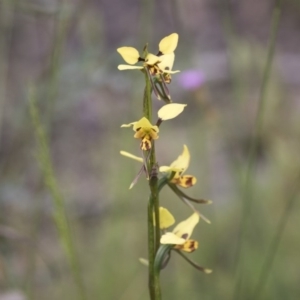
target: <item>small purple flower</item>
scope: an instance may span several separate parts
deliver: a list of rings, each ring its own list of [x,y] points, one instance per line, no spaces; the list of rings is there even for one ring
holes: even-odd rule
[[[178,80],[179,85],[184,89],[189,90],[194,90],[202,86],[205,82],[205,75],[202,71],[194,69],[192,69],[185,71],[181,72],[177,78]]]

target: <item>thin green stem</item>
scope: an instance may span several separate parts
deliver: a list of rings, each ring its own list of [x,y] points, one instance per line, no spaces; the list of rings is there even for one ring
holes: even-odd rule
[[[155,272],[154,267],[155,256],[159,246],[160,235],[159,220],[159,212],[158,181],[156,165],[155,146],[153,141],[151,151],[149,156],[148,169],[150,173],[149,183],[150,193],[148,208],[148,248],[149,270],[149,289],[151,300],[157,300],[161,299],[161,295],[159,277],[159,273]],[[145,76],[146,85],[144,93],[143,110],[143,114],[151,123],[152,117],[152,111],[151,84],[146,71]],[[156,226],[154,226],[154,218],[155,222]]]
[[[263,120],[264,113],[266,102],[269,81],[271,73],[271,69],[274,55],[276,42],[281,14],[282,0],[277,0],[273,11],[271,27],[271,34],[268,49],[266,64],[264,70],[262,83],[261,87],[257,113],[255,124],[255,129],[250,148],[248,163],[246,172],[243,196],[243,204],[240,228],[235,258],[236,264],[236,279],[237,277],[233,299],[240,299],[240,292],[243,280],[242,251],[244,243],[247,227],[253,204],[253,176],[255,161]]]
[[[154,276],[155,278],[154,270],[155,250],[155,243],[154,245],[155,237],[154,231],[153,216],[153,199],[152,201],[151,196],[150,194],[148,205],[148,256],[149,266],[148,273],[150,300],[155,299],[155,292]]]
[[[7,97],[6,92],[7,77],[8,71],[9,63],[8,55],[9,57],[9,49],[12,35],[14,18],[15,13],[9,13],[9,9],[10,10],[14,11],[18,3],[13,2],[10,8],[9,5],[9,1],[5,0],[0,3],[0,140],[2,133],[3,119],[5,111],[5,101]]]
[[[276,254],[279,247],[282,236],[289,217],[289,213],[290,213],[299,195],[299,190],[300,172],[294,182],[292,187],[289,189],[290,194],[287,198],[286,206],[281,216],[276,229],[275,234],[269,245],[269,251],[266,252],[266,256],[260,273],[258,279],[253,295],[252,299],[258,300],[266,284],[269,277],[272,266],[275,259]]]
[[[46,133],[41,123],[39,113],[36,102],[36,94],[33,88],[32,88],[29,95],[30,113],[33,124],[38,145],[38,157],[45,185],[49,190],[52,196],[54,203],[54,220],[56,224],[60,238],[62,244],[69,263],[71,268],[72,274],[78,291],[77,296],[79,300],[85,300],[86,298],[84,286],[79,264],[79,259],[75,247],[74,239],[72,233],[65,206],[65,202],[63,196],[60,191],[58,183],[54,172],[51,158],[49,150],[49,146]]]
[[[244,97],[244,88],[243,79],[241,75],[240,60],[237,60],[236,57],[237,50],[236,49],[239,40],[236,32],[233,20],[231,13],[231,7],[230,0],[219,0],[219,4],[222,16],[224,17],[222,19],[223,31],[225,35],[225,39],[227,44],[227,56],[229,68],[229,72],[232,80],[232,87],[235,104],[238,105],[241,103]]]
[[[160,225],[159,205],[159,198],[158,183],[157,168],[155,154],[155,146],[154,141],[151,152],[150,161],[155,162],[153,165],[152,172],[149,183],[151,193],[153,201],[153,207],[155,222],[156,226],[155,227],[155,254],[156,254],[159,248],[160,244],[160,230],[159,223]]]
[[[146,117],[151,123],[152,117],[152,100],[151,96],[152,90],[150,80],[149,80],[147,72],[145,72],[145,78],[146,86],[144,92],[143,110],[143,116]]]
[[[54,37],[51,52],[51,56],[50,67],[47,75],[48,75],[47,97],[46,106],[47,112],[46,119],[48,128],[51,128],[51,122],[53,117],[53,113],[58,94],[59,86],[59,73],[61,65],[61,58],[66,37],[68,29],[69,19],[71,18],[66,18],[65,5],[65,0],[61,0],[59,3],[59,9],[54,16],[55,20]]]

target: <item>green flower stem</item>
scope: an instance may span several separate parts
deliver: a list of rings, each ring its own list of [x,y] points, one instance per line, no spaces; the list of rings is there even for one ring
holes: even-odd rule
[[[155,144],[153,141],[153,143],[150,156],[150,162],[152,161],[153,162],[151,171],[149,184],[152,197],[153,201],[153,207],[155,223],[156,224],[160,224],[159,205],[159,192],[158,185],[157,166],[155,154]],[[155,226],[155,254],[156,254],[159,248],[160,244],[160,229],[159,225]]]
[[[154,272],[154,266],[155,250],[155,246],[154,242],[155,238],[154,234],[153,213],[153,202],[150,194],[148,205],[148,260],[149,264],[148,269],[148,282],[149,286],[150,300],[155,299],[155,295]]]
[[[154,267],[154,262],[157,250],[158,250],[160,237],[159,218],[159,213],[158,180],[156,166],[155,145],[152,141],[152,146],[149,158],[148,167],[150,174],[149,182],[150,194],[148,208],[148,249],[149,271],[149,289],[151,300],[157,300],[161,299],[161,295],[159,277],[159,273],[155,272]],[[143,114],[151,123],[152,117],[152,111],[151,84],[146,72],[145,77],[146,85],[144,94],[143,109]],[[153,214],[154,214],[155,222],[156,226],[154,226]]]
[[[145,72],[145,78],[146,86],[144,92],[143,110],[143,116],[146,117],[151,123],[152,117],[152,100],[151,96],[152,90],[151,84],[149,79],[148,76],[147,72]]]

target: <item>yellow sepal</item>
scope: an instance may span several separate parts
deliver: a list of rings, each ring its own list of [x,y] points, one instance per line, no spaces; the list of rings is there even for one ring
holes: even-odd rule
[[[182,173],[188,168],[190,160],[190,154],[188,149],[186,145],[183,146],[183,151],[181,155],[173,162],[172,163],[170,166],[171,169],[178,169],[182,170]]]
[[[186,240],[183,238],[178,237],[178,236],[171,232],[167,232],[161,236],[160,243],[163,244],[181,245],[185,243]]]
[[[161,62],[156,65],[160,68],[159,69],[164,73],[167,73],[172,74],[180,72],[179,70],[173,71],[172,70],[174,62],[175,56],[175,54],[173,53],[168,53],[170,54],[166,54],[159,57]]]
[[[134,127],[133,125],[133,130],[135,131],[139,128],[151,128],[152,126],[152,125],[149,120],[145,117],[142,117],[139,121],[135,122]]]
[[[121,127],[122,128],[126,127],[130,127],[137,123],[138,122],[131,122],[133,123],[126,124],[122,124]]]
[[[140,157],[134,155],[128,152],[124,151],[120,151],[120,154],[126,157],[133,159],[142,163],[143,163],[143,159]]]
[[[178,116],[184,109],[187,105],[186,104],[172,103],[170,104],[164,105],[158,112],[158,116],[161,120],[165,121],[166,120],[172,119]]]
[[[139,59],[139,54],[138,50],[132,47],[121,47],[117,49],[117,51],[128,64],[132,65],[137,63]]]
[[[120,64],[122,65],[118,65],[118,69],[121,70],[127,70],[138,69],[142,69],[145,67],[141,66],[136,66],[126,65]]]
[[[161,63],[161,61],[160,57],[157,56],[150,53],[146,56],[145,61],[145,63],[148,65],[152,66],[158,64],[160,61]]]
[[[166,208],[160,207],[159,206],[160,223],[160,229],[165,229],[171,226],[175,223],[175,220],[173,216]],[[155,217],[154,219],[154,227],[155,225]]]
[[[184,221],[181,222],[174,228],[173,233],[180,238],[182,238],[186,240],[188,240],[192,233],[194,229],[194,228],[199,221],[200,219],[199,215],[197,213],[193,213],[189,218]]]
[[[160,41],[159,46],[159,51],[163,54],[167,54],[172,52],[176,49],[178,42],[178,34],[176,33],[174,33],[167,36]]]

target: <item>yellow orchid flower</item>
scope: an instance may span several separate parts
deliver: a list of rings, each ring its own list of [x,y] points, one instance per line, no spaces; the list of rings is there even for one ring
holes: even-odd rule
[[[128,127],[132,126],[135,133],[134,137],[142,140],[140,147],[143,150],[147,150],[151,149],[151,141],[159,138],[158,133],[159,129],[157,125],[152,125],[147,118],[143,117],[139,121],[121,125],[121,127]],[[186,104],[172,103],[163,106],[158,112],[158,118],[159,116],[158,125],[163,121],[172,119],[176,117],[183,111]]]
[[[151,141],[159,138],[158,134],[159,130],[158,126],[154,125],[154,126],[151,124],[147,118],[143,117],[139,121],[130,123],[128,124],[124,124],[120,127],[128,127],[133,126],[133,129],[135,132],[134,138],[142,139],[141,140],[140,148],[143,150],[150,150],[151,148]]]
[[[160,241],[161,244],[169,244],[174,245],[174,249],[182,250],[186,252],[191,252],[195,251],[198,247],[198,242],[194,240],[189,239],[194,229],[194,228],[199,221],[200,219],[199,215],[197,213],[193,213],[189,218],[184,221],[181,222],[174,228],[172,232],[168,232],[162,235]],[[162,223],[167,222],[164,218],[165,214],[161,214],[160,217],[161,218],[160,222]]]
[[[190,154],[188,149],[186,145],[184,145],[182,154],[173,162],[172,162],[170,166],[161,166],[159,169],[160,172],[166,173],[170,173],[174,172],[174,175],[170,182],[178,185],[185,188],[193,186],[196,182],[197,181],[196,177],[195,177],[191,175],[183,175],[183,174],[187,169],[189,165],[190,159]]]
[[[175,56],[173,53],[177,46],[178,40],[178,33],[174,33],[162,39],[159,44],[159,51],[157,55],[155,55],[150,53],[149,52],[145,58],[140,57],[138,50],[133,47],[121,47],[116,50],[129,65],[119,65],[118,68],[119,70],[136,69],[142,69],[146,67],[149,67],[157,65],[160,72],[175,73],[179,71],[172,71],[172,68]],[[144,62],[143,66],[132,66],[139,62]]]
[[[174,62],[175,57],[174,50],[176,49],[178,42],[178,33],[173,33],[168,36],[162,39],[159,44],[159,50],[157,54],[148,53],[144,58],[140,56],[139,51],[133,47],[121,47],[116,50],[129,65],[120,64],[118,67],[119,70],[128,70],[137,69],[141,70],[144,69],[147,73],[150,80],[154,92],[157,98],[160,99],[160,94],[152,78],[155,77],[159,81],[163,83],[164,87],[163,86],[164,93],[169,100],[171,99],[169,94],[168,89],[165,84],[171,82],[171,74],[179,72],[178,70],[174,71],[172,70]],[[142,66],[134,66],[139,62],[143,62]]]

